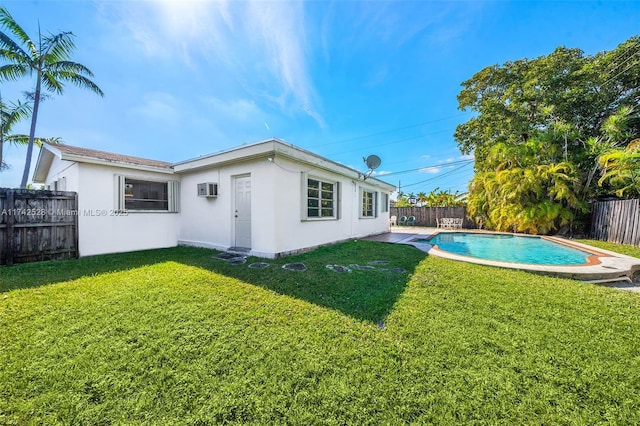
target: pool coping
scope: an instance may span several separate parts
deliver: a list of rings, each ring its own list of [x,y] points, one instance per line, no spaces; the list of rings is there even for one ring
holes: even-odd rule
[[[428,243],[418,242],[415,240],[426,239],[442,231],[435,228],[431,234],[406,234],[406,238],[400,239],[395,243],[411,245],[428,254],[452,260],[484,265],[525,271],[545,275],[555,276],[585,281],[602,282],[626,280],[631,281],[635,272],[640,271],[640,259],[595,247],[557,236],[550,237],[545,235],[543,238],[592,253],[586,264],[565,266],[559,265],[541,265],[489,260],[460,255],[441,250],[436,246]],[[525,236],[530,235],[499,232],[490,232],[478,230],[464,229],[460,230],[447,230],[442,232],[471,233],[485,233]]]

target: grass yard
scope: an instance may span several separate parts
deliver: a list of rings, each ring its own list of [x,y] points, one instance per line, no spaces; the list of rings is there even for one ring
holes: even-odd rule
[[[267,269],[251,269],[212,258],[213,251],[186,247],[0,268],[0,424],[288,424],[462,424],[640,424],[640,294],[572,281],[428,257],[411,247],[361,241],[353,241],[274,261]],[[384,267],[405,269],[405,274],[378,270],[337,273],[324,267],[328,264],[363,264],[377,260],[390,260]],[[309,269],[305,272],[282,270],[282,264],[303,261]],[[640,249],[622,248],[626,253],[640,257]]]

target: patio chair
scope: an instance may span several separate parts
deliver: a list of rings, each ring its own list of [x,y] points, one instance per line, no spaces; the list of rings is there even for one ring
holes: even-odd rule
[[[409,216],[406,223],[407,226],[414,226],[415,224],[415,216]]]
[[[390,217],[390,221],[389,222],[391,226],[396,226],[397,224],[397,216],[394,215]]]
[[[407,217],[402,215],[398,221],[398,226],[406,226],[407,224]]]

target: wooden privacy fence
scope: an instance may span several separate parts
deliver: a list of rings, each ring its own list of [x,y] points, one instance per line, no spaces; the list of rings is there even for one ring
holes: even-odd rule
[[[415,226],[436,227],[437,225],[436,219],[445,218],[458,218],[463,219],[463,228],[476,228],[475,223],[467,218],[466,211],[466,207],[463,206],[459,207],[390,207],[390,216],[397,216],[398,219],[403,216],[414,216],[416,219]]]
[[[629,200],[616,200],[595,202],[592,206],[591,237],[598,240],[640,246],[640,199],[631,199]]]
[[[26,190],[0,188],[0,265],[9,265],[37,261],[78,257],[78,225],[77,194],[73,192]]]

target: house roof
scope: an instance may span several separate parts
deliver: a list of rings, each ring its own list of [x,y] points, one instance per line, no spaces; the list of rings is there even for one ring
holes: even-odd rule
[[[66,145],[49,145],[51,146],[67,156],[71,155],[75,156],[91,158],[103,160],[111,162],[122,163],[162,168],[171,168],[171,163],[144,158],[125,155],[79,147]]]
[[[44,183],[55,156],[63,160],[122,167],[170,174],[175,173],[180,174],[215,167],[262,158],[288,158],[308,165],[314,169],[322,169],[348,176],[353,179],[364,179],[364,173],[288,143],[282,139],[272,138],[262,141],[175,163],[171,163],[67,145],[61,145],[43,144],[38,159],[32,180],[37,183]],[[391,191],[396,186],[369,176],[367,180],[371,183]]]
[[[45,142],[42,146],[34,172],[33,181],[37,183],[41,183],[45,181],[49,169],[55,156],[63,160],[106,165],[116,165],[122,167],[144,170],[172,173],[171,163],[138,157],[73,146],[60,144],[46,144]]]
[[[176,173],[180,174],[235,163],[262,158],[268,158],[272,160],[283,157],[305,164],[314,169],[323,169],[355,179],[364,179],[365,174],[357,170],[326,158],[277,138],[271,138],[262,141],[187,160],[176,163],[172,166]],[[372,177],[367,177],[366,181],[391,191],[395,189],[394,185],[388,183]]]

